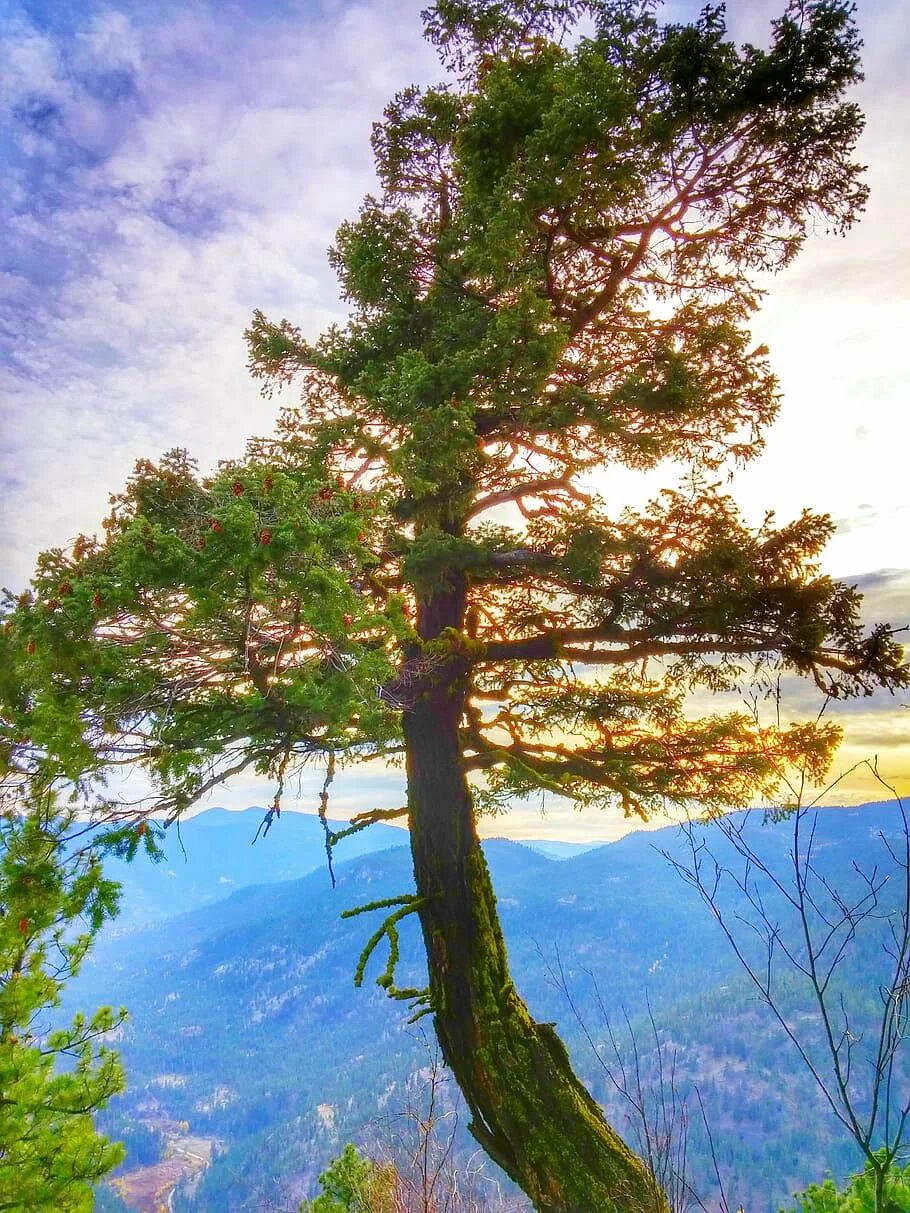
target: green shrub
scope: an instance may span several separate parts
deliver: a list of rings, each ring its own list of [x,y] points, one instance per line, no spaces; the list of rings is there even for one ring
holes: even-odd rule
[[[795,1204],[783,1210],[779,1213],[875,1213],[875,1176],[871,1165],[867,1162],[863,1172],[852,1176],[844,1189],[839,1191],[831,1179],[827,1179],[820,1185],[812,1185],[803,1192],[794,1195]],[[894,1167],[885,1181],[883,1213],[908,1213],[910,1209],[910,1165],[903,1168]]]
[[[397,1175],[393,1164],[379,1165],[359,1155],[353,1144],[347,1143],[339,1156],[330,1163],[327,1169],[318,1179],[323,1192],[311,1201],[304,1201],[300,1206],[300,1213],[394,1213]]]

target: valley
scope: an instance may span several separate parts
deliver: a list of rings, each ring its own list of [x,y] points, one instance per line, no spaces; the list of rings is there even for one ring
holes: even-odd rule
[[[370,961],[362,989],[352,986],[357,956],[373,926],[362,917],[343,921],[340,910],[400,894],[412,887],[409,850],[396,846],[337,860],[334,890],[323,866],[298,879],[253,885],[144,929],[122,929],[103,938],[67,997],[75,1007],[123,1001],[131,1010],[119,1046],[129,1085],[102,1120],[114,1137],[140,1122],[185,1126],[176,1136],[165,1132],[158,1158],[128,1167],[119,1180],[125,1205],[141,1212],[173,1182],[172,1213],[244,1213],[275,1207],[292,1209],[344,1141],[388,1143],[427,1055],[427,1037],[374,982],[387,960],[381,947]],[[628,1060],[632,1030],[649,1090],[656,1100],[658,1064],[672,1058],[674,1092],[689,1108],[689,1173],[711,1208],[720,1195],[698,1106],[704,1105],[719,1169],[730,1198],[756,1213],[773,1211],[796,1189],[830,1171],[843,1176],[858,1165],[854,1149],[843,1139],[813,1084],[739,969],[699,896],[682,881],[661,852],[679,853],[683,839],[674,826],[554,860],[525,845],[497,839],[485,844],[516,979],[537,1019],[556,1023],[584,1080],[634,1146],[639,1128],[616,1084],[611,1032]],[[849,880],[854,860],[872,862],[879,831],[894,831],[893,809],[883,804],[858,810],[829,810],[819,815],[819,852],[832,879]],[[847,971],[854,991],[869,991],[865,1013],[873,1013],[879,953],[869,940]],[[412,922],[402,923],[398,985],[422,985],[420,950]],[[764,826],[755,815],[756,837],[768,864],[781,871],[787,856],[787,826]],[[814,1031],[811,1007],[795,983],[782,986],[788,1011]],[[452,1148],[466,1158],[473,1147],[461,1124]],[[230,837],[224,834],[224,867],[240,872]],[[219,856],[209,848],[210,882],[218,880]],[[710,844],[723,860],[723,842],[714,837]],[[248,822],[229,823],[239,839]]]

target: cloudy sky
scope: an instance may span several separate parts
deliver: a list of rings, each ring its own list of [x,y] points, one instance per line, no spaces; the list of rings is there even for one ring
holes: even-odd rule
[[[178,445],[190,448],[204,466],[240,452],[248,434],[269,430],[276,404],[263,402],[246,376],[242,332],[254,308],[295,320],[309,336],[345,315],[324,256],[335,228],[373,184],[368,132],[386,100],[405,83],[436,78],[435,55],[420,39],[419,0],[307,0],[176,2],[169,0],[0,0],[0,269],[0,423],[2,427],[0,584],[23,587],[39,549],[97,529],[109,492],[122,484],[134,460]],[[773,506],[785,518],[807,505],[832,513],[840,527],[826,559],[826,569],[867,589],[870,617],[910,622],[910,410],[910,230],[906,180],[910,171],[910,20],[889,0],[860,0],[867,80],[857,94],[869,117],[861,150],[873,192],[864,222],[843,240],[816,235],[795,267],[771,282],[756,333],[769,344],[786,400],[763,457],[736,478],[731,488],[752,517]],[[839,768],[877,753],[883,775],[910,791],[909,707],[873,699],[846,712],[847,741]],[[623,827],[607,818],[569,818],[553,805],[543,821],[536,808],[517,812],[513,828],[518,834],[606,837]],[[397,793],[378,772],[341,780],[335,811],[394,802]],[[765,0],[729,0],[728,13],[736,36],[761,42],[776,5]],[[605,486],[614,501],[637,500],[657,486],[617,474]],[[879,795],[867,779],[853,775],[832,798],[841,802]],[[218,799],[237,806],[267,799],[269,790],[244,784]],[[667,11],[688,14],[701,5],[677,3]],[[314,792],[306,778],[300,792],[306,805]]]

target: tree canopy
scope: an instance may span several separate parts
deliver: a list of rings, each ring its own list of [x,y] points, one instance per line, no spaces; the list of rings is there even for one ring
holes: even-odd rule
[[[75,829],[73,813],[57,810],[47,801],[30,804],[26,814],[5,811],[0,817],[0,1209],[19,1212],[49,1208],[66,1213],[86,1213],[93,1208],[92,1185],[120,1161],[124,1150],[95,1132],[90,1116],[123,1087],[123,1074],[116,1055],[102,1042],[120,1020],[106,1007],[87,1018],[78,1015],[69,1027],[53,1027],[52,1022],[64,983],[76,974],[95,934],[116,909],[117,885],[104,879],[97,855],[67,844],[67,831]]]
[[[847,230],[867,198],[853,150],[863,118],[844,92],[860,78],[859,40],[849,3],[791,2],[764,49],[729,40],[722,7],[708,5],[692,23],[662,25],[650,0],[441,0],[423,15],[447,75],[438,87],[403,89],[372,133],[380,189],[339,232],[331,254],[351,318],[314,339],[257,311],[248,331],[251,370],[267,392],[294,382],[300,402],[283,410],[275,436],[251,440],[246,457],[201,476],[186,451],[141,464],[113,504],[102,534],[43,554],[30,590],[5,602],[0,691],[3,755],[11,775],[42,786],[64,781],[103,818],[173,817],[232,774],[251,769],[281,785],[295,765],[318,759],[334,768],[376,757],[405,759],[409,803],[364,810],[356,825],[398,813],[410,826],[417,895],[402,897],[374,937],[396,946],[395,922],[417,912],[427,948],[429,987],[405,993],[433,1012],[441,1045],[472,1110],[474,1135],[542,1210],[652,1209],[662,1198],[575,1078],[553,1029],[534,1023],[512,985],[474,816],[542,791],[643,816],[671,805],[712,812],[770,794],[789,762],[823,774],[839,735],[830,722],[763,725],[743,711],[690,717],[685,698],[692,689],[731,690],[787,671],[813,678],[824,698],[906,687],[909,672],[888,626],[862,629],[859,594],[818,571],[831,520],[807,511],[791,522],[748,525],[713,479],[721,467],[754,459],[780,402],[766,352],[747,328],[760,299],[755,274],[788,266],[812,229]],[[650,469],[670,459],[689,471],[642,511],[614,510],[592,487],[601,468]],[[104,789],[111,767],[140,766],[156,791],[140,808],[117,804]]]

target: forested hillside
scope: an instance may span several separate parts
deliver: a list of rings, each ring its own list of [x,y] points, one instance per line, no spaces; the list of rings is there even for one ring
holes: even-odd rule
[[[76,1001],[125,1000],[132,1012],[120,1045],[128,1077],[128,1091],[109,1113],[112,1125],[188,1123],[189,1132],[224,1143],[194,1195],[175,1199],[181,1213],[229,1213],[288,1203],[311,1188],[316,1175],[345,1139],[381,1139],[404,1103],[407,1077],[426,1063],[426,1043],[374,981],[386,958],[374,957],[360,991],[352,985],[357,956],[373,925],[366,919],[341,920],[340,910],[408,891],[412,877],[408,851],[400,847],[337,864],[338,888],[332,889],[325,869],[298,880],[247,888],[209,907],[169,921],[165,928],[104,938],[71,996]],[[676,1053],[676,1092],[691,1096],[691,1175],[706,1196],[715,1190],[691,1085],[698,1083],[730,1196],[752,1211],[773,1210],[788,1194],[830,1171],[843,1176],[861,1162],[833,1123],[801,1065],[746,982],[700,897],[681,880],[661,851],[683,855],[686,838],[670,826],[557,862],[516,843],[495,840],[484,847],[497,885],[507,940],[539,1020],[557,1022],[581,1074],[631,1138],[635,1130],[553,976],[561,961],[578,1013],[609,1061],[604,1006],[620,1039],[627,1011],[650,1069],[655,1061],[645,1002],[649,999],[666,1057]],[[894,835],[900,823],[892,806],[827,811],[820,815],[816,845],[826,873],[843,887],[851,882],[854,864],[875,861],[878,829]],[[764,825],[757,814],[749,822],[750,835],[775,871],[784,871],[791,836],[788,824]],[[882,957],[868,946],[850,962],[849,983],[875,1003]],[[417,935],[403,923],[401,982],[419,983],[421,972]],[[795,989],[785,995],[791,1012],[811,1024],[811,1011]],[[721,860],[730,852],[712,826],[704,834]],[[133,880],[155,879],[152,869],[135,867]],[[268,844],[282,845],[283,818]]]
[[[326,864],[325,831],[317,816],[291,812],[283,814],[272,833],[264,831],[265,808],[252,808],[237,813],[214,807],[172,827],[168,835],[164,858],[157,865],[133,864],[112,856],[107,864],[110,877],[121,883],[123,894],[115,931],[133,930],[221,900],[231,893],[250,884],[269,883],[298,878]],[[378,823],[374,828],[348,837],[344,852],[346,858],[407,843],[402,829]],[[348,822],[327,821],[328,829],[343,829]]]

